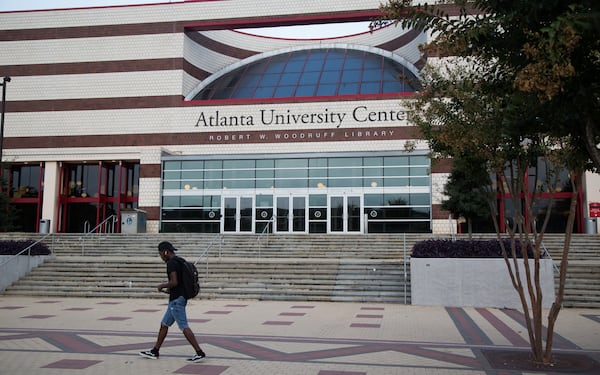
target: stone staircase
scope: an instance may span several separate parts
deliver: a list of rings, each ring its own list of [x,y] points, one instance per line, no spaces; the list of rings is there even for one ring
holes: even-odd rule
[[[593,235],[578,234],[572,236],[568,260],[568,265],[565,285],[563,307],[600,308],[600,235]],[[564,236],[553,235],[547,236],[544,240],[544,244],[548,250],[558,269],[560,269],[560,261],[562,258],[562,252]],[[555,272],[555,287],[558,288],[559,283],[558,272]]]
[[[83,240],[81,234],[62,234],[49,237],[46,241],[56,256],[4,291],[6,295],[27,295],[128,298],[165,298],[153,288],[166,278],[164,265],[157,255],[156,245],[163,240],[169,240],[179,248],[178,254],[191,261],[196,261],[200,273],[203,298],[278,300],[381,302],[410,303],[410,266],[403,261],[415,242],[431,238],[429,234],[383,235],[272,235],[268,237],[252,235],[227,235],[220,237],[208,234],[147,234],[125,235],[121,234],[88,236]],[[583,307],[600,308],[600,235],[575,235],[572,240],[564,301],[564,307]],[[561,257],[563,236],[548,234],[543,242],[558,266]],[[37,239],[40,235],[16,234],[0,234],[0,239]],[[495,238],[489,233],[478,238]]]
[[[174,234],[156,235],[129,235],[92,236],[82,241],[80,235],[57,235],[47,242],[56,256],[4,291],[8,295],[31,295],[88,297],[165,298],[154,287],[166,278],[164,265],[158,256],[156,245],[163,240],[172,241],[179,249],[178,254],[190,261],[197,261],[201,279],[201,298],[280,300],[382,302],[408,303],[410,299],[409,279],[405,279],[403,256],[403,240],[390,236],[343,236],[339,237],[295,235],[264,238],[253,235],[232,235],[219,238],[212,235],[192,234],[180,235]],[[212,243],[207,257],[203,256],[208,245]]]

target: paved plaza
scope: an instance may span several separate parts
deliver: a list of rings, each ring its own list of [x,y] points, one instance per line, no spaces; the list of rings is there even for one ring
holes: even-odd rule
[[[187,306],[190,324],[207,356],[203,363],[190,364],[185,361],[194,352],[176,326],[171,328],[158,360],[141,358],[137,352],[153,347],[166,299],[95,299],[0,296],[0,375],[61,374],[85,375],[126,374],[146,374],[265,375],[270,374],[297,375],[490,374],[501,375],[539,373],[502,369],[489,360],[494,352],[519,349],[528,350],[527,331],[518,311],[506,309],[425,307],[398,304],[301,302],[285,301],[267,302],[261,301],[194,300]],[[575,353],[591,359],[592,365],[580,374],[600,374],[600,310],[564,309],[559,316],[555,339],[555,353]]]

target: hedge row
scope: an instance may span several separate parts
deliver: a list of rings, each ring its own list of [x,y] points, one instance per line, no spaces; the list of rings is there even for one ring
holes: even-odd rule
[[[413,247],[411,257],[416,258],[502,258],[503,256],[499,240],[455,240],[457,241],[447,240],[434,239],[418,242]],[[511,241],[507,239],[503,241],[506,249],[511,257]],[[522,258],[522,246],[518,240],[516,244],[518,258]],[[533,258],[533,252],[530,245],[528,248],[528,256]]]
[[[19,253],[31,245],[35,243],[35,241],[29,240],[18,241],[8,240],[0,241],[0,255],[15,255]],[[31,255],[47,255],[51,254],[51,252],[47,245],[43,243],[36,243],[31,249]]]

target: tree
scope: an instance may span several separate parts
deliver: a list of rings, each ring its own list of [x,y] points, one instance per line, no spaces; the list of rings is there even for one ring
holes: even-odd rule
[[[458,216],[463,216],[467,222],[469,238],[472,236],[472,225],[474,219],[484,216],[488,212],[490,198],[488,192],[481,189],[481,181],[486,181],[488,177],[488,173],[485,167],[485,161],[479,160],[469,156],[463,156],[454,159],[453,167],[448,181],[445,187],[444,193],[448,198],[442,202],[442,208],[453,213]]]
[[[597,145],[600,141],[597,123],[600,97],[598,90],[600,59],[598,36],[600,5],[596,0],[579,0],[576,5],[559,0],[536,1],[508,0],[451,1],[458,11],[453,18],[446,11],[448,7],[425,5],[413,6],[410,0],[390,0],[382,9],[386,17],[373,23],[374,28],[391,21],[406,27],[428,30],[436,38],[423,50],[446,57],[442,63],[428,66],[423,73],[423,90],[416,95],[412,104],[413,113],[411,119],[419,126],[433,151],[443,157],[454,157],[458,163],[465,154],[485,161],[492,179],[480,185],[490,193],[508,196],[512,211],[511,222],[507,229],[511,242],[510,249],[502,246],[505,260],[513,285],[520,295],[534,361],[546,365],[551,364],[553,330],[561,305],[567,268],[568,251],[575,218],[577,196],[585,169],[600,169]],[[543,327],[542,296],[539,277],[539,260],[543,255],[541,245],[554,201],[554,191],[561,182],[559,170],[567,169],[573,195],[566,227],[560,271],[560,280],[555,302],[547,315],[548,329],[544,338]],[[519,274],[516,246],[519,241],[534,248],[533,268],[524,251],[525,284]],[[495,200],[489,200],[499,240],[501,236]],[[536,212],[542,203],[549,208],[538,218]],[[540,196],[545,192],[551,196],[547,202],[541,202]]]

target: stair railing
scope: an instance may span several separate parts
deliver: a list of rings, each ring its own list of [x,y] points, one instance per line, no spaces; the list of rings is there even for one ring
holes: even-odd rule
[[[407,249],[406,237],[406,233],[403,233],[403,260],[404,282],[404,304],[406,305],[408,304],[407,299],[407,294],[408,274],[407,264],[408,260]]]
[[[210,240],[205,249],[200,255],[194,263],[195,265],[200,262],[200,261],[204,256],[206,259],[206,275],[208,278],[209,264],[209,259],[208,255],[210,250],[214,247],[216,242],[218,245],[218,252],[219,260],[221,260],[222,252],[223,239],[223,235],[221,234],[217,234]]]
[[[274,216],[272,216],[265,227],[262,231],[258,236],[257,238],[258,250],[258,256],[259,260],[261,258],[262,240],[264,237],[265,239],[265,243],[267,247],[269,243],[269,235],[271,231],[269,230],[274,220]]]
[[[82,255],[86,254],[85,253],[85,240],[93,235],[98,235],[102,233],[114,233],[115,225],[118,219],[116,215],[112,214],[92,229],[89,229],[91,226],[88,220],[84,224],[84,235],[79,238],[81,242],[82,246]]]
[[[549,252],[543,242],[541,242],[541,248],[542,246],[544,256],[551,260],[554,270],[558,276],[560,273],[560,271],[558,267],[552,258]]]

